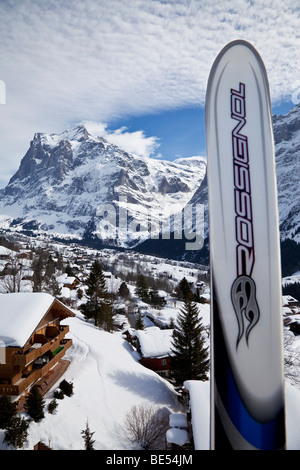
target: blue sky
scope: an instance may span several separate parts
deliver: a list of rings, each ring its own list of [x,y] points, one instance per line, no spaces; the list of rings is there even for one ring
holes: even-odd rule
[[[146,136],[156,136],[159,145],[152,154],[153,157],[171,160],[178,158],[194,156],[198,155],[205,156],[206,151],[205,144],[205,114],[203,106],[196,106],[192,107],[185,107],[182,109],[167,111],[139,116],[134,116],[120,120],[112,121],[109,126],[112,130],[117,129],[121,126],[125,126],[128,131],[136,131],[142,128]]]
[[[0,188],[5,186],[18,167],[21,159],[27,150],[35,132],[60,133],[83,121],[95,121],[101,124],[103,136],[117,142],[127,150],[141,155],[167,159],[205,154],[204,106],[207,81],[211,66],[221,49],[230,41],[241,38],[252,43],[264,60],[269,78],[274,113],[283,115],[298,101],[300,88],[300,6],[297,0],[138,0],[0,0],[0,78],[6,85],[6,104],[0,104]]]
[[[129,131],[135,132],[142,128],[146,136],[156,136],[158,140],[159,145],[153,153],[152,156],[157,158],[161,157],[167,160],[173,160],[177,158],[196,156],[206,156],[205,121],[205,110],[203,106],[194,106],[176,110],[161,112],[157,114],[147,114],[140,116],[134,116],[130,118],[112,121],[109,126],[111,130],[118,129],[123,126]],[[272,113],[279,115],[287,114],[296,104],[291,101],[287,101],[273,106]]]

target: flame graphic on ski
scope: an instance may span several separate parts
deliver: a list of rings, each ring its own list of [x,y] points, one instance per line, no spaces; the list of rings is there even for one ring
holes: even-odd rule
[[[246,341],[248,345],[249,334],[258,321],[260,316],[259,309],[256,298],[256,288],[254,280],[247,276],[239,276],[234,282],[232,286],[231,293],[232,302],[234,307],[238,323],[238,330],[237,347],[244,334],[246,335]],[[248,325],[245,329],[245,320],[248,321]]]

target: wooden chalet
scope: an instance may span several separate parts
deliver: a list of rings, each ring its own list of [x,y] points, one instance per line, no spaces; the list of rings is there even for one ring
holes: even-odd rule
[[[50,373],[55,365],[59,369],[58,364],[72,344],[72,340],[65,337],[69,330],[69,326],[60,324],[62,320],[68,317],[74,316],[74,313],[63,304],[49,294],[43,293],[13,293],[9,294],[0,294],[0,394],[13,396],[26,395],[32,385],[40,383]]]
[[[154,371],[163,377],[169,377],[172,335],[173,331],[172,329],[161,329],[155,326],[151,326],[142,330],[136,330],[135,334],[136,338],[136,345],[137,351],[141,354],[141,358],[139,361],[142,365]]]
[[[57,280],[58,284],[62,287],[65,287],[71,290],[73,290],[77,288],[80,283],[80,280],[75,276],[69,276],[66,274],[63,275],[57,278]]]

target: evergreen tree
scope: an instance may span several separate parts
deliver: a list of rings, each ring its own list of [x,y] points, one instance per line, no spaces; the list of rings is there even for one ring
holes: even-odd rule
[[[71,267],[69,263],[68,262],[65,270],[65,272],[66,274],[71,277],[74,277],[75,275],[72,268]]]
[[[162,299],[159,294],[156,286],[155,286],[150,290],[149,295],[149,301],[152,306],[158,309],[161,309],[163,305],[163,303]]]
[[[36,422],[37,422],[44,418],[44,408],[45,404],[44,400],[37,387],[38,386],[33,386],[31,389],[26,401],[25,408],[31,418]]]
[[[185,380],[208,380],[207,373],[209,369],[208,348],[204,348],[204,339],[202,335],[204,328],[199,317],[199,312],[196,303],[192,301],[191,297],[188,297],[184,304],[177,319],[177,323],[173,331],[171,365],[171,375],[174,380],[177,387],[180,388],[183,384]]]
[[[104,328],[109,331],[112,329],[112,307],[109,298],[106,286],[106,282],[104,277],[102,268],[98,260],[95,260],[91,268],[91,270],[86,282],[88,287],[86,294],[88,297],[88,301],[82,305],[81,309],[87,320],[88,319],[93,319],[96,325]]]
[[[137,318],[135,322],[135,329],[138,330],[144,330],[144,325],[141,313],[139,310]]]
[[[176,289],[177,298],[180,300],[185,301],[193,295],[192,292],[190,285],[185,277],[184,277],[179,283]]]
[[[73,383],[71,382],[67,382],[64,378],[64,380],[60,382],[59,387],[63,392],[63,393],[69,397],[73,395]]]
[[[7,444],[15,447],[22,448],[27,439],[28,435],[29,421],[24,418],[25,417],[15,416],[11,420],[4,434],[4,440]]]
[[[144,275],[142,274],[140,274],[137,279],[136,284],[136,288],[135,292],[138,297],[145,302],[148,302],[149,300],[149,289],[147,281]]]
[[[41,292],[42,288],[43,276],[43,261],[42,256],[40,256],[34,260],[32,264],[33,275],[32,280],[33,278],[33,292]]]
[[[85,446],[85,450],[94,450],[94,448],[93,446],[95,441],[92,438],[94,432],[90,432],[89,426],[87,421],[85,430],[82,430],[81,433],[83,437]]]
[[[5,429],[9,424],[12,418],[15,416],[16,412],[16,403],[12,403],[10,396],[5,395],[1,395],[3,396],[0,396],[0,429]]]
[[[57,281],[55,275],[52,275],[48,280],[46,285],[45,286],[44,291],[51,294],[52,296],[57,298],[61,297],[62,293],[61,294],[61,289],[58,282]]]
[[[52,254],[50,254],[46,262],[45,271],[45,277],[49,279],[55,274],[55,263],[51,255]]]
[[[128,298],[130,296],[130,292],[125,282],[122,282],[119,288],[119,295],[124,298]]]
[[[51,414],[53,414],[58,406],[58,403],[56,399],[54,397],[53,401],[52,399],[48,406],[48,412]]]

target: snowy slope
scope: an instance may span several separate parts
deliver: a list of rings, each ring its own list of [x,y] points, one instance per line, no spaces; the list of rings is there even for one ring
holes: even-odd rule
[[[73,338],[73,345],[64,358],[71,360],[71,364],[64,375],[65,379],[73,382],[74,393],[72,397],[66,397],[60,401],[55,414],[45,413],[45,419],[38,423],[31,423],[28,444],[24,449],[32,449],[35,444],[41,440],[48,445],[49,439],[51,447],[56,450],[79,450],[84,448],[81,430],[85,429],[87,419],[91,431],[95,433],[93,437],[96,441],[94,447],[99,450],[123,449],[130,448],[123,428],[125,415],[135,405],[146,402],[161,408],[167,407],[172,413],[180,410],[174,390],[166,381],[150,370],[145,368],[138,363],[137,358],[128,343],[124,341],[119,333],[111,334],[100,330],[76,316],[65,321],[70,327],[69,337]],[[50,402],[53,397],[53,388],[45,396],[46,403]],[[0,448],[9,449],[5,444],[0,444]]]

